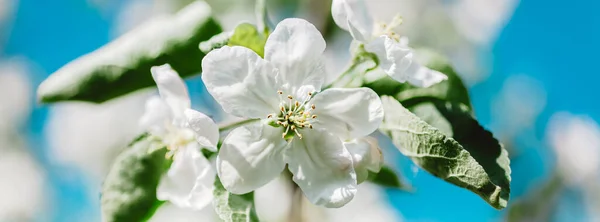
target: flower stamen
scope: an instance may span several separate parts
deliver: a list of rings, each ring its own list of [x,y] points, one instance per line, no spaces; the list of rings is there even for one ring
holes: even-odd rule
[[[299,129],[313,129],[312,123],[317,117],[316,115],[312,115],[308,110],[313,110],[317,107],[314,104],[308,105],[314,94],[312,91],[307,93],[308,96],[304,98],[302,102],[295,100],[292,95],[287,95],[287,102],[280,96],[280,106],[279,108],[281,112],[277,118],[276,125],[284,127],[285,129],[282,135],[283,138],[288,139],[294,136],[298,136],[301,140],[303,137]],[[283,95],[283,91],[279,90],[277,92],[279,95]],[[273,117],[271,114],[268,118]]]

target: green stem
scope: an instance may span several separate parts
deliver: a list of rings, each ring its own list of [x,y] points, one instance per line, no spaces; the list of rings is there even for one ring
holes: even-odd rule
[[[219,126],[219,132],[221,132],[229,130],[240,126],[245,125],[252,122],[259,121],[259,119],[245,119],[247,120],[243,120],[235,122],[222,125]]]

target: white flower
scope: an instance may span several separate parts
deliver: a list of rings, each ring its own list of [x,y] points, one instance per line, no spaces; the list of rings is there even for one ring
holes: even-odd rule
[[[153,135],[161,138],[168,150],[167,157],[173,157],[173,162],[170,168],[161,180],[157,189],[157,198],[161,200],[167,200],[180,207],[196,209],[201,209],[212,201],[212,193],[215,174],[209,161],[203,156],[201,149],[205,148],[215,152],[219,136],[218,127],[209,117],[197,111],[190,109],[191,104],[185,83],[169,65],[164,65],[151,68],[152,75],[158,87],[160,98],[154,97],[148,100],[146,106],[146,112],[140,121],[141,125]]]
[[[325,77],[322,54],[326,46],[324,39],[313,25],[302,19],[286,19],[279,23],[266,42],[264,59],[249,49],[242,47],[224,47],[209,53],[202,62],[204,72],[202,78],[208,90],[226,112],[240,117],[264,120],[259,123],[236,128],[225,138],[217,159],[217,170],[222,183],[232,193],[241,194],[249,192],[264,185],[280,174],[286,165],[293,175],[293,179],[312,203],[329,207],[339,207],[349,202],[356,192],[357,176],[353,166],[353,158],[343,142],[366,136],[376,130],[382,121],[383,111],[379,97],[369,88],[342,89],[328,89],[320,92]]]
[[[570,185],[582,185],[598,183],[598,172],[600,169],[600,126],[593,120],[586,116],[578,116],[567,113],[561,112],[551,116],[547,129],[547,134],[551,145],[555,152],[557,160],[557,169]]]
[[[447,79],[447,76],[439,72],[418,64],[415,60],[412,49],[408,47],[408,40],[405,38],[400,38],[392,29],[401,24],[401,20],[398,16],[391,24],[386,25],[382,25],[382,30],[376,32],[374,29],[374,23],[367,10],[364,0],[332,0],[332,15],[335,22],[339,27],[350,32],[354,39],[360,42],[368,52],[374,53],[379,58],[379,67],[394,79],[400,82],[408,82],[416,86],[423,87],[428,87]]]
[[[47,196],[44,188],[47,176],[42,169],[31,156],[19,150],[12,150],[3,150],[0,159],[0,178],[2,178],[2,183],[0,183],[0,196],[2,197],[0,201],[0,221],[33,221],[39,218],[40,212],[46,208],[45,204]],[[12,148],[25,148],[23,147],[9,147]]]

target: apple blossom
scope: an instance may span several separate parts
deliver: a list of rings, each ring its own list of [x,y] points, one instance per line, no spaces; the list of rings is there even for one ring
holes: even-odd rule
[[[161,200],[167,200],[180,207],[196,209],[201,209],[212,201],[212,193],[215,174],[210,163],[201,152],[202,147],[215,152],[219,136],[218,127],[209,117],[200,112],[190,109],[191,104],[185,83],[169,65],[165,65],[151,68],[152,75],[158,87],[160,97],[153,97],[148,100],[146,106],[146,112],[139,122],[151,135],[161,138],[168,150],[166,158],[173,158],[173,162],[170,168],[161,179],[157,189],[157,198]]]
[[[389,24],[381,26],[380,30],[375,30],[373,19],[367,10],[364,0],[332,0],[332,15],[335,23],[341,28],[350,32],[354,39],[364,46],[365,50],[376,55],[381,69],[394,79],[400,82],[408,82],[416,86],[423,87],[428,87],[447,79],[447,75],[423,66],[416,62],[413,51],[408,45],[408,40],[400,36],[392,30],[401,23],[401,19],[397,17]]]
[[[378,128],[383,118],[383,110],[380,99],[375,92],[367,88],[340,89],[334,88],[321,91],[325,76],[322,54],[326,46],[323,37],[313,25],[303,19],[285,19],[279,23],[266,42],[264,59],[248,48],[236,46],[231,47],[227,46],[212,51],[202,60],[203,80],[209,92],[227,113],[240,117],[262,121],[234,129],[224,140],[217,158],[217,171],[224,188],[235,194],[248,193],[264,185],[279,175],[287,165],[294,181],[312,203],[329,207],[341,207],[350,201],[356,192],[357,182],[357,174],[353,166],[353,156],[343,142],[359,139],[370,134]]]

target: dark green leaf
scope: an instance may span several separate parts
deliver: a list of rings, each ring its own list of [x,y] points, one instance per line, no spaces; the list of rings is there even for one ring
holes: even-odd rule
[[[405,186],[400,179],[397,174],[394,170],[384,165],[378,173],[370,172],[369,171],[369,175],[368,179],[369,181],[378,185],[390,188],[397,188],[401,189],[405,188]]]
[[[38,97],[41,102],[48,103],[71,100],[76,100],[100,103],[137,90],[155,85],[150,73],[150,67],[169,63],[183,78],[201,72],[201,61],[205,54],[198,49],[198,44],[221,32],[221,28],[211,16],[210,7],[204,2],[198,1],[191,4],[174,15],[155,19],[100,48],[67,64],[54,73],[39,86]]]
[[[156,200],[156,191],[159,180],[168,167],[170,163],[165,157],[166,151],[160,142],[152,137],[147,135],[143,135],[137,139],[122,153],[117,158],[105,180],[102,187],[101,204],[103,221],[110,222],[133,221],[142,221],[148,219],[163,202]]]
[[[389,135],[394,143],[402,153],[410,158],[419,166],[436,176],[456,185],[470,190],[479,195],[492,206],[498,209],[506,207],[508,201],[510,189],[510,172],[508,154],[492,136],[489,132],[484,130],[473,118],[464,118],[465,107],[446,107],[448,113],[435,114],[449,117],[451,130],[458,139],[452,138],[443,132],[430,125],[406,109],[395,99],[388,96],[382,97],[385,111],[385,117],[381,129]],[[460,145],[461,140],[465,145]]]
[[[259,221],[255,211],[254,202],[253,192],[247,194],[241,195],[236,195],[231,193],[224,188],[217,175],[215,182],[215,187],[213,192],[214,196],[213,205],[215,206],[215,210],[221,219],[227,222],[254,222]]]
[[[229,39],[228,46],[243,46],[248,48],[256,52],[259,56],[264,57],[264,47],[266,43],[267,37],[267,33],[260,33],[254,25],[247,23],[242,23],[236,27],[233,33]]]

